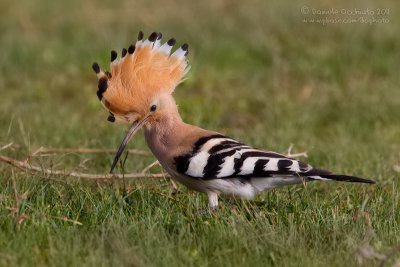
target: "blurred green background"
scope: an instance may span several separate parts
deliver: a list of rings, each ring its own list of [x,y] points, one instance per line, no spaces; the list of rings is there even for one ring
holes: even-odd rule
[[[1,154],[23,159],[29,151],[41,146],[51,147],[116,148],[124,133],[124,127],[106,122],[107,115],[96,97],[97,80],[90,66],[95,61],[107,69],[110,49],[119,51],[133,43],[140,29],[148,36],[153,30],[162,32],[165,40],[175,37],[179,45],[186,42],[190,47],[189,58],[192,68],[185,82],[178,87],[175,94],[183,118],[186,122],[222,132],[257,147],[283,152],[293,143],[295,152],[308,151],[310,163],[351,175],[377,179],[377,186],[315,183],[268,192],[259,197],[260,205],[248,201],[225,202],[217,215],[200,215],[199,210],[206,208],[205,197],[180,187],[182,193],[173,196],[168,181],[117,182],[98,183],[22,172],[12,172],[9,166],[0,164],[0,265],[140,265],[266,265],[289,266],[377,264],[380,259],[368,259],[359,253],[363,240],[383,255],[400,241],[399,188],[400,142],[400,15],[400,4],[396,1],[244,1],[213,0],[197,1],[27,1],[1,1],[0,5],[0,94],[0,146],[13,142],[21,145],[18,149],[0,151]],[[34,162],[46,168],[72,168],[89,156],[72,154],[38,158]],[[114,157],[110,155],[92,155],[83,172],[106,173]],[[139,171],[154,159],[130,156],[126,164],[128,171]],[[138,134],[129,148],[147,149],[143,137]],[[336,9],[338,14],[319,15],[314,13]],[[58,219],[63,217],[82,222],[82,226]],[[341,19],[356,19],[356,22],[337,22]],[[375,14],[356,14],[369,10]],[[376,234],[367,239],[370,231]]]

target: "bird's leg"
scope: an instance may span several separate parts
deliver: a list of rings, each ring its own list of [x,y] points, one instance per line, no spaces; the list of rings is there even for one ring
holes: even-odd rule
[[[207,192],[209,203],[209,208],[207,209],[202,209],[197,211],[197,214],[200,216],[208,216],[214,214],[218,209],[218,194],[214,192],[208,191],[210,192]]]
[[[218,194],[214,192],[211,192],[211,191],[207,193],[208,195],[209,207],[212,212],[216,211],[218,208]]]

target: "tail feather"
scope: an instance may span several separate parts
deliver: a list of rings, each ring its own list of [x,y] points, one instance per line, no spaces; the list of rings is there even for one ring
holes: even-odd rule
[[[330,180],[347,182],[362,183],[375,184],[376,182],[372,180],[368,179],[351,176],[344,175],[328,174],[320,174],[322,175],[318,175],[306,176],[310,179],[317,180]]]

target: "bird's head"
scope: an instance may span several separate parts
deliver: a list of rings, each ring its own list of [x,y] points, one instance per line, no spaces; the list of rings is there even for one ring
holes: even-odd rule
[[[142,127],[156,122],[162,115],[167,113],[176,108],[171,96],[175,88],[181,81],[190,68],[186,59],[188,51],[188,45],[184,44],[173,53],[171,55],[171,50],[175,43],[175,39],[171,39],[165,43],[161,45],[161,33],[153,32],[147,39],[143,40],[143,33],[139,32],[137,42],[126,49],[122,49],[121,58],[117,59],[117,52],[111,50],[111,58],[110,71],[102,71],[97,63],[92,64],[93,69],[96,73],[99,80],[97,95],[103,105],[110,113],[108,120],[111,122],[119,122],[132,124],[120,147],[114,160],[111,172],[112,172],[126,145],[136,132]]]

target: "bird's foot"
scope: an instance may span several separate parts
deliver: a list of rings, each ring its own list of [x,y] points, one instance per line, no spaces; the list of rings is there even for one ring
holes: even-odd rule
[[[199,209],[196,213],[196,215],[200,217],[204,217],[216,214],[218,210],[218,207],[207,207],[209,208]]]

